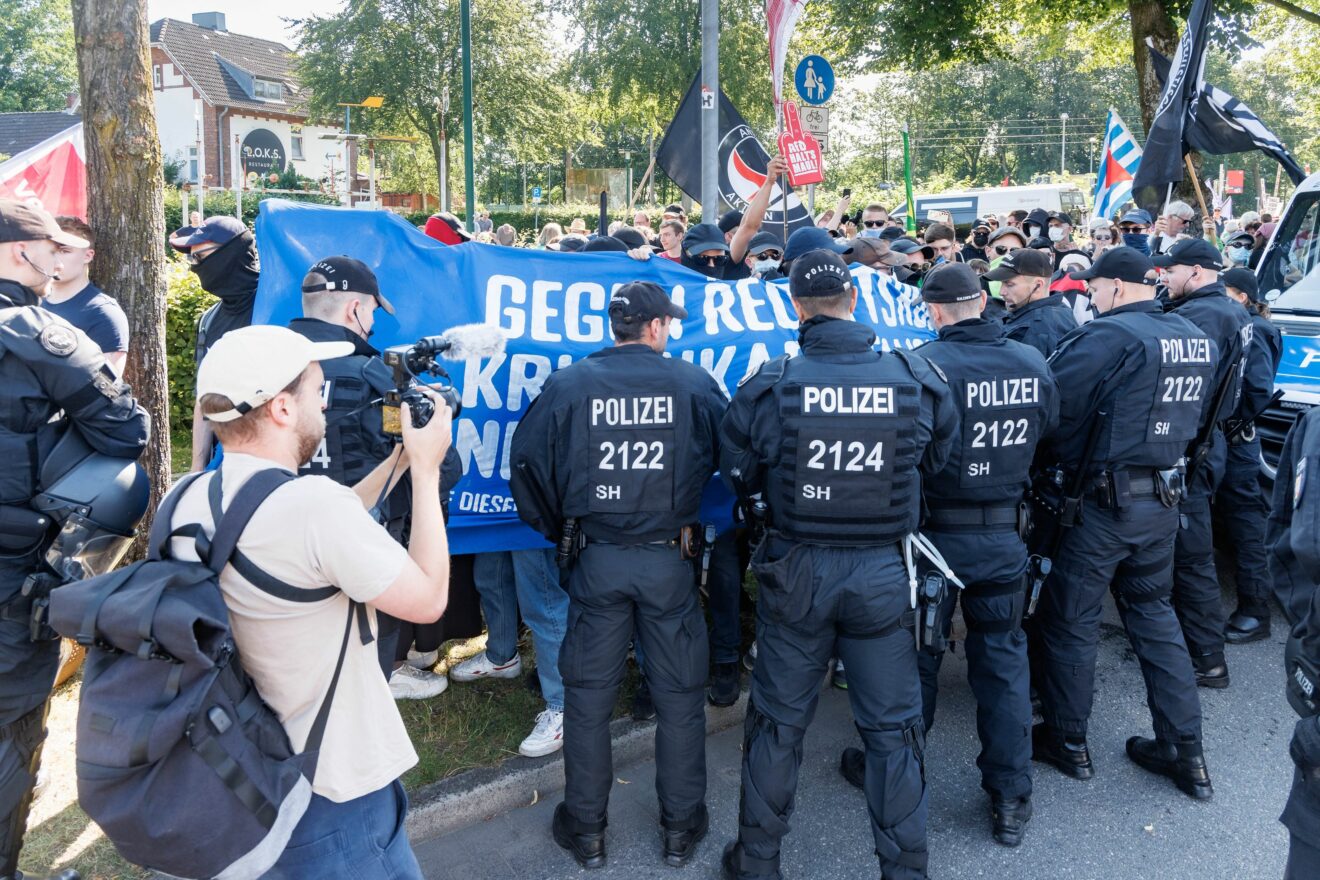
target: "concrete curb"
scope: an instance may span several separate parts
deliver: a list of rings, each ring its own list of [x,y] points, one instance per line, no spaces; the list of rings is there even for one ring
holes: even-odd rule
[[[416,842],[446,834],[544,799],[563,789],[564,781],[562,753],[540,758],[514,757],[498,767],[472,770],[427,786],[412,794],[406,828],[410,838]],[[614,767],[620,768],[649,760],[654,756],[654,722],[639,723],[627,718],[611,722],[611,741]],[[706,704],[706,728],[708,736],[743,722],[746,713],[747,693],[745,689],[735,704],[721,709]]]

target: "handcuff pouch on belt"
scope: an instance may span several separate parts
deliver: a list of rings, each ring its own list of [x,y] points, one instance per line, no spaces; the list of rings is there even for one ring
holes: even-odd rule
[[[556,564],[562,570],[567,571],[573,566],[581,550],[585,545],[585,535],[581,532],[579,522],[576,517],[570,517],[564,520],[562,532],[556,551]]]
[[[1174,467],[1155,471],[1155,486],[1158,498],[1165,507],[1171,509],[1177,507],[1186,494],[1185,475],[1181,467]]]

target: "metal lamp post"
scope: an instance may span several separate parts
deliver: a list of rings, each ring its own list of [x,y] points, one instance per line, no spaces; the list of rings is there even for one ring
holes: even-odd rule
[[[461,20],[461,41],[464,117],[465,167],[465,224],[469,232],[475,232],[474,134],[473,125],[471,23],[471,0],[461,0],[460,8]]]
[[[1066,125],[1069,115],[1065,112],[1060,114],[1061,124],[1061,150],[1060,173],[1061,176],[1066,174]]]
[[[449,89],[447,85],[442,88],[441,97],[437,101],[440,112],[440,155],[439,168],[440,210],[445,211],[449,210],[447,169],[448,163],[447,141],[446,118],[450,108]]]

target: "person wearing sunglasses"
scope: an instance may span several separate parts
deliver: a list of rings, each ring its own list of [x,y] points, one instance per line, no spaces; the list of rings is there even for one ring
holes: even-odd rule
[[[1118,224],[1118,229],[1121,236],[1121,244],[1132,248],[1146,255],[1151,254],[1148,230],[1152,223],[1150,214],[1144,210],[1133,207],[1123,214]]]
[[[177,234],[171,237],[171,245],[186,256],[203,289],[219,298],[219,302],[207,310],[198,322],[195,350],[196,363],[200,365],[212,345],[227,332],[251,325],[260,267],[253,235],[240,220],[227,216],[216,216],[207,219],[185,238]],[[191,471],[201,471],[210,461],[214,451],[214,431],[195,405]]]
[[[1012,251],[1025,247],[1028,241],[1019,226],[1007,225],[992,233],[987,240],[987,249],[990,259],[990,265],[992,272]],[[987,306],[999,309],[1004,308],[1000,292],[1000,282],[986,278],[985,284],[990,295]]]
[[[989,237],[992,231],[988,218],[977,218],[973,223],[968,237],[961,251],[961,258],[965,263],[975,259],[990,262],[993,258],[988,246]]]
[[[1102,217],[1095,217],[1088,224],[1088,232],[1090,240],[1083,249],[1092,260],[1098,258],[1104,251],[1117,246],[1118,238],[1110,221]]]
[[[858,238],[879,238],[882,230],[889,222],[889,212],[885,207],[877,203],[870,203],[862,211],[860,228],[858,232]]]

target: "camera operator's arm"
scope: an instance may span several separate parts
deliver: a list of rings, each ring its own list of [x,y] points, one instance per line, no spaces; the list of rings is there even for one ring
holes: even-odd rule
[[[390,495],[402,478],[409,470],[410,462],[407,451],[402,445],[397,445],[390,455],[351,488],[369,511],[381,500]]]
[[[398,618],[415,623],[435,622],[444,612],[448,600],[449,552],[440,499],[440,474],[442,462],[451,443],[452,412],[448,405],[428,390],[421,389],[435,400],[435,413],[424,428],[413,428],[411,414],[405,403],[401,413],[403,444],[408,453],[412,476],[412,524],[408,563],[397,579],[372,603],[377,609]]]

